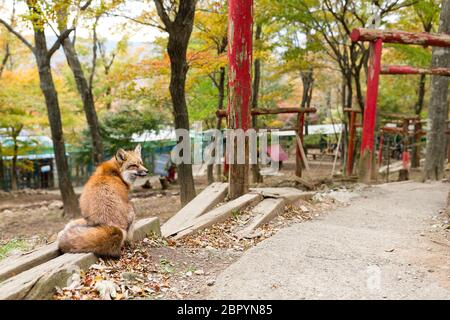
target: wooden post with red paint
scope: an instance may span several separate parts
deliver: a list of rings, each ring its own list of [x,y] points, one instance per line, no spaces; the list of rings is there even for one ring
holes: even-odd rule
[[[374,156],[374,136],[376,120],[376,111],[380,71],[381,65],[382,41],[380,37],[370,44],[370,53],[368,71],[367,89],[365,106],[361,147],[361,153],[359,171],[359,178],[361,182],[368,183],[370,182],[373,168]]]
[[[228,121],[230,129],[241,129],[245,131],[249,128],[251,122],[250,111],[250,99],[252,95],[251,69],[252,63],[252,33],[253,23],[252,10],[253,0],[228,0],[228,50],[229,74]],[[229,198],[234,199],[248,192],[249,184],[249,170],[248,139],[246,139],[245,146],[245,164],[238,164],[236,159],[237,151],[237,140],[234,144],[234,159],[230,159],[229,178]]]
[[[347,176],[351,176],[353,172],[353,167],[354,161],[353,157],[354,153],[355,138],[356,128],[356,114],[361,112],[359,110],[347,108],[343,111],[349,113],[349,139],[347,151],[346,173]]]
[[[298,113],[297,117],[298,129],[296,132],[296,137],[295,141],[296,145],[296,164],[295,175],[298,177],[302,177],[303,161],[299,143],[298,142],[300,139],[302,147],[304,146],[303,132],[304,130],[304,120],[305,114],[303,113]]]

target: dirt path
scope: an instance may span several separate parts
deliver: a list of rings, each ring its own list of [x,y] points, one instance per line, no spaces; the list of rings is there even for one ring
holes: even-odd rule
[[[448,224],[445,208],[449,185],[442,183],[424,184],[413,182],[406,182],[374,186],[365,190],[347,206],[340,208],[321,218],[310,222],[297,224],[283,230],[249,250],[237,261],[219,275],[215,284],[210,290],[208,298],[244,299],[450,299],[450,243],[448,239],[449,231],[445,228]]]

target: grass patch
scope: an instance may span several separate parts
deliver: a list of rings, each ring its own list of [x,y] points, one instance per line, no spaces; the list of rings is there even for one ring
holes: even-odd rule
[[[23,240],[12,240],[6,243],[7,244],[0,245],[0,260],[4,259],[7,255],[10,252],[15,249],[22,250],[26,248],[26,242]]]

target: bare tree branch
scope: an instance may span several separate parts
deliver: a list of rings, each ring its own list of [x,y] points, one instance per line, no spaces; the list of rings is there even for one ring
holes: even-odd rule
[[[89,76],[89,81],[88,85],[90,90],[92,90],[93,86],[93,81],[95,73],[96,64],[97,56],[97,34],[96,30],[98,22],[100,18],[100,16],[97,16],[93,26],[93,47],[92,64],[92,68],[91,72]]]
[[[6,43],[5,50],[6,51],[3,59],[0,65],[0,79],[6,66],[8,60],[11,55],[9,45],[9,43]]]
[[[18,32],[13,29],[12,26],[2,19],[0,17],[0,24],[3,24],[8,31],[14,35],[24,44],[34,53],[35,51],[34,47]]]
[[[50,59],[54,53],[58,50],[64,40],[69,36],[71,32],[75,30],[75,28],[70,28],[68,29],[67,29],[61,33],[53,45],[50,49],[47,54],[47,57]]]
[[[173,22],[170,19],[163,5],[163,1],[161,0],[154,0],[155,5],[157,10],[158,15],[162,21],[165,26],[167,30],[170,30]]]
[[[90,5],[92,2],[92,0],[87,0],[85,4],[79,8],[81,9],[79,10],[83,11],[87,9]]]
[[[124,15],[122,15],[111,13],[105,13],[109,16],[120,17],[125,18],[136,23],[140,24],[157,28],[163,31],[167,31],[168,30],[164,27],[156,23],[154,23],[147,21],[143,21],[137,18],[132,17]]]

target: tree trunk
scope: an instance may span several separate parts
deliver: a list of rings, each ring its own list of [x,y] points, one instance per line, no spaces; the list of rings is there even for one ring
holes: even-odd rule
[[[18,190],[18,181],[17,168],[18,148],[17,138],[20,133],[22,129],[22,127],[18,128],[20,129],[12,128],[11,127],[12,132],[11,137],[12,135],[13,145],[13,154],[12,158],[11,175],[11,190],[15,191]]]
[[[254,76],[253,83],[252,102],[252,106],[251,104],[252,109],[258,108],[258,101],[260,84],[261,74],[261,62],[259,58],[255,58],[254,61]],[[256,163],[251,165],[252,179],[252,183],[259,183],[263,182],[263,178],[260,172],[260,168],[258,163]],[[260,24],[256,25],[255,40],[257,41],[261,39],[262,28]],[[256,131],[257,125],[257,116],[253,114],[252,119],[252,126]]]
[[[186,0],[180,2],[177,14],[175,20],[169,23],[168,29],[169,35],[167,51],[170,59],[171,69],[171,76],[169,88],[173,105],[175,128],[189,130],[189,117],[186,102],[185,91],[186,75],[188,70],[188,66],[186,58],[188,44],[192,32],[195,12],[195,1],[191,1]],[[179,178],[180,188],[180,196],[182,207],[193,199],[196,195],[191,162],[187,163],[183,163],[179,164],[177,170]],[[162,20],[167,22],[168,16],[164,16]],[[177,135],[177,142],[181,138]]]
[[[2,145],[0,140],[0,190],[5,190],[5,184],[4,169],[3,154],[3,150]]]
[[[422,111],[424,103],[425,89],[426,79],[426,75],[422,74],[419,79],[418,92],[417,102],[414,107],[415,114],[420,117]],[[413,141],[411,163],[411,168],[416,168],[420,167],[420,147],[419,142],[420,144],[420,136],[413,135]],[[415,125],[419,130],[420,126],[420,123]]]
[[[66,38],[63,43],[64,52],[69,66],[74,76],[78,91],[81,97],[84,111],[92,140],[93,160],[95,165],[96,165],[103,161],[103,144],[100,133],[99,123],[96,110],[95,109],[94,101],[92,92],[92,88],[89,87],[80,62],[74,47],[69,38]],[[64,31],[66,28],[63,28]]]
[[[446,134],[447,126],[446,120],[448,119],[448,86],[449,82],[448,77],[431,75],[431,85],[428,122],[429,129],[427,133],[426,160],[424,174],[424,179],[439,180],[444,176],[444,164],[447,153],[447,138]],[[432,67],[450,67],[450,54],[447,48],[434,47],[432,51]],[[442,9],[440,16],[439,33],[450,34],[450,0],[443,0]]]
[[[7,62],[11,55],[9,45],[9,43],[8,42],[5,46],[5,54],[0,65],[0,79],[2,76],[3,72],[6,67]]]
[[[221,67],[220,70],[219,86],[218,107],[219,110],[222,110],[224,106],[225,90],[225,82],[226,72],[225,67]],[[220,163],[216,166],[216,176],[218,181],[221,181],[222,177],[222,167]],[[221,125],[222,121],[221,118],[217,118],[217,123],[216,128],[221,131]]]
[[[64,213],[66,216],[73,217],[79,214],[78,202],[70,181],[70,175],[63,136],[61,116],[57,93],[52,76],[50,64],[50,57],[48,57],[48,50],[46,44],[46,37],[42,28],[34,26],[35,54],[40,80],[40,86],[45,98],[52,138],[56,164],[58,173],[59,186],[64,206]],[[33,11],[30,7],[32,13]]]
[[[219,76],[219,81],[218,83],[214,82],[217,86],[218,92],[218,110],[222,110],[223,108],[224,103],[225,87],[225,67],[220,67]],[[213,172],[214,164],[208,164],[207,169],[207,178],[208,184],[210,184],[215,181],[214,180]],[[216,164],[216,168],[217,171],[216,178],[219,182],[221,179],[221,168],[220,164]],[[220,130],[221,128],[221,118],[217,117],[216,129]],[[212,156],[215,156],[215,150],[213,150],[213,152]],[[222,53],[223,52],[218,52],[218,54]]]

